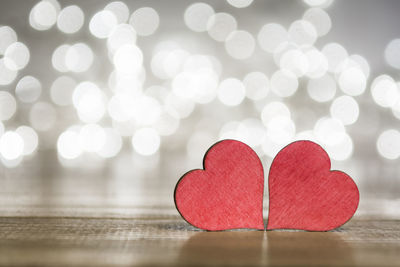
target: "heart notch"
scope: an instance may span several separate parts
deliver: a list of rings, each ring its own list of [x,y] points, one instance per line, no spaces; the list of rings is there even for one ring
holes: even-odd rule
[[[341,171],[331,170],[331,162],[329,156],[321,146],[311,141],[303,140],[291,143],[282,149],[276,156],[271,165],[268,178],[269,194],[269,209],[267,230],[284,229],[294,229],[310,231],[328,231],[336,228],[349,221],[356,211],[359,203],[359,192],[356,184],[350,176]],[[213,145],[206,153],[203,160],[203,169],[191,170],[182,176],[175,187],[174,197],[176,208],[186,221],[196,227],[206,230],[215,231],[233,229],[253,229],[264,230],[263,211],[264,176],[262,163],[256,153],[248,146],[240,141],[232,140],[223,140]]]

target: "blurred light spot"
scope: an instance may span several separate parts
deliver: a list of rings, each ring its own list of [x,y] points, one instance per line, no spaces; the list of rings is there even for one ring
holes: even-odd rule
[[[180,124],[179,115],[178,113],[172,110],[168,111],[164,109],[153,126],[161,136],[167,136],[171,135],[177,131],[179,127]]]
[[[190,55],[187,51],[177,48],[169,50],[162,50],[156,53],[153,57],[151,62],[151,66],[153,74],[157,77],[161,79],[166,79],[173,78],[179,74],[183,67],[184,63],[188,60]]]
[[[129,15],[129,9],[127,5],[123,2],[119,1],[115,1],[105,5],[107,6],[103,9],[109,11],[110,11],[114,14],[117,19],[118,24],[125,23],[128,21]]]
[[[112,120],[112,126],[118,133],[120,135],[123,137],[131,137],[134,133],[137,128],[137,127],[132,120],[124,121],[122,121]]]
[[[120,151],[122,147],[122,139],[118,132],[115,129],[111,128],[104,128],[105,137],[105,141],[102,147],[97,152],[101,157],[106,158],[110,158],[116,156]]]
[[[386,62],[392,67],[398,69],[400,69],[400,39],[395,39],[391,41],[390,41],[388,45],[386,46],[384,54]]]
[[[14,160],[18,158],[23,154],[24,148],[24,143],[22,138],[18,133],[11,131],[6,131],[0,138],[0,153],[3,158],[7,160]]]
[[[182,68],[185,61],[186,63],[188,59],[189,61],[189,54],[187,51],[180,49],[176,49],[171,51],[167,52],[161,63],[161,66],[163,70],[167,77],[171,78],[177,75]]]
[[[271,158],[274,158],[279,151],[288,144],[284,143],[279,143],[275,142],[269,138],[268,137],[264,139],[262,145],[262,149],[265,155],[266,155]]]
[[[348,57],[348,54],[345,48],[339,44],[335,43],[328,43],[323,47],[322,52],[324,54],[328,61],[328,70],[332,72],[335,72],[337,67]]]
[[[239,8],[244,8],[250,6],[252,4],[253,0],[227,0],[228,3],[234,7]]]
[[[181,45],[174,41],[170,40],[166,40],[158,43],[153,50],[153,52],[151,62],[151,69],[154,75],[160,79],[164,79],[173,78],[168,76],[164,67],[164,62],[166,59],[169,53],[174,53],[172,52],[176,50],[179,51],[184,51],[186,55],[185,57],[189,56],[189,53],[181,48]],[[184,59],[180,59],[178,64],[183,64]]]
[[[172,93],[170,93],[167,97],[165,103],[167,110],[172,110],[172,111],[177,113],[181,119],[186,118],[193,112],[195,105],[195,103],[191,100],[180,97]]]
[[[323,36],[327,34],[330,31],[332,24],[331,20],[327,12],[320,8],[310,8],[304,13],[303,18],[304,20],[309,22],[314,26],[318,36]]]
[[[26,66],[29,62],[30,58],[30,53],[28,47],[24,44],[20,42],[16,42],[7,47],[7,48],[4,55],[4,64],[11,70],[20,70],[26,67]]]
[[[216,13],[210,17],[207,23],[207,31],[210,37],[217,41],[221,42],[225,41],[229,34],[237,29],[237,22],[235,18],[231,15],[227,13]]]
[[[129,22],[134,28],[138,35],[143,36],[148,36],[152,34],[158,29],[160,21],[157,11],[150,7],[143,7],[134,11],[130,18]]]
[[[280,61],[280,67],[283,71],[287,71],[294,74],[298,77],[300,77],[304,75],[308,70],[309,66],[308,58],[307,57],[302,51],[297,49],[287,51],[281,56]]]
[[[222,103],[228,106],[236,106],[240,104],[244,99],[245,95],[245,88],[242,82],[239,80],[235,78],[229,78],[222,81],[221,82],[218,88],[218,93],[217,91],[218,98]]]
[[[78,115],[81,121],[88,123],[93,123],[97,122],[104,116],[105,112],[104,93],[99,89],[97,85],[91,82],[83,82],[78,84],[73,93],[72,98],[73,103],[78,112]]]
[[[209,5],[208,4],[199,2],[200,3],[195,3],[191,5],[185,10],[184,15],[184,21],[187,27],[193,31],[198,32],[203,32],[207,30],[207,23],[209,19],[214,13],[214,9]]]
[[[155,99],[151,97],[143,95],[144,96],[138,97],[133,99],[132,113],[131,115],[134,120],[137,124],[141,126],[154,124],[159,118],[160,117],[161,109],[159,102]]]
[[[392,113],[396,118],[400,120],[400,97],[399,97],[395,104],[391,106]],[[400,90],[400,83],[398,82],[397,81],[397,85]]]
[[[101,39],[106,38],[109,36],[113,29],[118,23],[117,19],[113,12],[106,10],[102,10],[95,14],[90,21],[89,25],[89,29],[92,35],[96,37]]]
[[[349,60],[353,61],[363,72],[365,76],[366,80],[369,77],[370,73],[370,67],[368,61],[363,57],[359,55],[351,55],[349,58]]]
[[[134,149],[138,154],[146,156],[152,155],[158,151],[160,146],[160,137],[156,130],[152,128],[142,128],[138,130],[137,130],[133,136],[132,139],[132,145]]]
[[[344,135],[340,142],[334,145],[330,145],[324,144],[322,145],[327,152],[330,157],[334,160],[341,161],[346,160],[351,157],[353,150],[353,142],[350,136],[346,133],[344,133]]]
[[[275,63],[276,63],[279,67],[281,58],[287,51],[295,49],[299,49],[299,46],[296,44],[292,42],[283,42],[276,48],[273,54],[273,58]],[[311,46],[310,48],[312,48]]]
[[[72,102],[72,95],[75,88],[77,84],[75,80],[70,77],[66,76],[59,76],[53,83],[50,89],[50,94],[52,101],[56,104],[60,106],[67,106],[71,104]]]
[[[400,102],[398,101],[392,108],[392,113],[394,116],[395,117],[400,120]]]
[[[0,159],[2,164],[7,168],[14,168],[18,166],[22,161],[23,160],[23,156],[21,154],[21,156],[17,158],[12,160],[8,160],[3,157],[1,157],[1,152],[0,155]]]
[[[169,92],[169,90],[167,87],[158,85],[152,85],[145,90],[145,94],[152,97],[156,99],[161,103],[165,102],[167,96]]]
[[[213,69],[213,63],[210,56],[198,54],[194,54],[196,55],[191,55],[187,57],[184,63],[183,67],[184,71],[194,72],[203,69]]]
[[[16,33],[11,27],[7,26],[0,26],[0,55],[4,55],[5,52],[8,47],[9,46],[14,43],[17,42],[17,35]]]
[[[132,74],[113,71],[109,76],[108,83],[111,90],[112,91],[116,93],[125,93],[134,94],[136,95],[141,93],[142,91],[142,86],[144,82],[145,78],[145,71],[143,67],[137,72],[139,73],[130,73]]]
[[[241,30],[237,31],[234,31],[229,34],[225,41],[225,48],[228,54],[232,57],[236,59],[246,59],[250,57],[254,53],[255,47],[255,40],[253,36],[248,32],[246,31]]]
[[[68,34],[72,34],[77,32],[80,30],[84,23],[84,16],[85,16],[81,8],[75,5],[71,5],[66,7],[61,10],[58,16],[57,22],[57,26],[59,30],[63,32]]]
[[[30,26],[37,30],[41,31],[49,29],[57,22],[58,9],[54,2],[57,2],[55,1],[46,1],[45,0],[38,2],[32,9],[29,16],[29,18]]]
[[[266,97],[268,94],[270,87],[270,83],[268,78],[264,73],[260,72],[251,72],[246,75],[243,80],[243,83],[245,87],[246,91],[246,95],[249,99],[256,100],[260,100]]]
[[[90,152],[97,152],[101,150],[105,143],[106,136],[104,131],[103,128],[96,124],[87,124],[82,127],[79,132],[79,142],[81,147],[83,151]]]
[[[337,119],[341,121],[344,125],[348,125],[352,124],[356,122],[359,116],[359,107],[357,102],[352,97],[348,96],[340,96],[333,101],[330,108],[330,112],[332,117]]]
[[[60,72],[65,72],[69,71],[69,70],[66,64],[66,56],[68,51],[71,46],[66,44],[63,44],[55,49],[52,55],[52,64],[55,69]]]
[[[137,46],[132,44],[133,45],[124,45],[119,48],[116,52],[113,58],[113,62],[117,71],[128,74],[133,74],[138,73],[141,69],[143,62],[143,56],[142,52]]]
[[[289,40],[300,46],[310,46],[314,44],[317,38],[317,32],[314,26],[309,22],[305,20],[297,20],[292,23],[289,28],[288,32]]]
[[[263,26],[260,30],[258,34],[258,42],[261,48],[266,51],[270,53],[274,53],[279,46],[288,41],[288,34],[286,30],[282,25],[274,23],[270,23],[272,24],[267,24]]]
[[[151,62],[151,69],[154,76],[161,79],[165,79],[172,78],[178,74],[180,72],[179,71],[172,77],[169,76],[166,71],[163,64],[165,60],[168,55],[168,51],[163,50],[156,52],[153,56]]]
[[[128,121],[132,116],[134,103],[132,97],[128,95],[122,94],[116,94],[111,97],[111,98],[108,103],[108,112],[111,118],[116,121],[121,122]]]
[[[92,50],[89,46],[83,43],[78,43],[69,47],[66,54],[65,60],[65,64],[68,69],[69,70],[73,72],[84,72],[88,70],[91,66],[94,58]]]
[[[290,118],[291,116],[289,108],[284,104],[285,103],[274,101],[276,102],[271,102],[264,106],[261,113],[261,118],[264,125],[267,126],[272,119],[276,117],[286,117]]]
[[[117,49],[125,45],[132,45],[136,43],[136,33],[134,29],[131,25],[127,24],[119,24],[119,25],[115,27],[109,36],[107,42],[107,46],[109,50],[113,55]]]
[[[196,72],[196,75],[199,82],[198,88],[196,91],[196,95],[194,99],[195,102],[202,104],[206,104],[211,102],[216,98],[219,79],[218,76],[213,70],[209,69],[204,69]]]
[[[12,83],[16,77],[18,73],[16,70],[12,70],[7,67],[4,63],[4,58],[0,58],[0,85],[8,85]]]
[[[17,108],[17,105],[14,97],[9,92],[5,91],[0,91],[0,120],[2,121],[10,119],[15,113]]]
[[[183,98],[193,99],[195,101],[199,103],[204,104],[211,102],[215,98],[219,80],[217,75],[212,69],[208,68],[202,68],[198,69],[194,69],[190,71],[184,71],[178,74],[174,79],[172,83],[173,92],[177,95]]]
[[[229,121],[222,126],[219,132],[219,140],[229,139],[233,139],[238,140],[237,130],[240,124],[240,122],[236,121]]]
[[[295,125],[291,118],[287,116],[276,116],[271,118],[268,122],[266,126],[267,130],[267,135],[268,139],[276,143],[281,144],[286,144],[292,141],[294,137],[296,129]]]
[[[323,7],[325,8],[331,5],[333,1],[334,0],[303,0],[307,5],[311,6],[315,7],[313,6]]]
[[[272,75],[271,80],[271,89],[277,96],[284,97],[288,97],[292,95],[297,91],[298,87],[298,81],[295,75],[290,72],[286,71],[278,70]]]
[[[41,94],[42,88],[41,82],[36,78],[32,76],[25,76],[18,82],[16,86],[15,93],[19,100],[25,103],[30,103],[34,102],[39,98]]]
[[[341,62],[337,67],[334,73],[335,73],[337,79],[339,79],[340,74],[345,71],[349,69],[357,69],[362,72],[363,76],[364,74],[365,79],[367,79],[367,76],[365,74],[366,71],[370,72],[368,71],[370,70],[363,70],[367,67],[363,65],[366,63],[364,62],[359,63],[355,60],[361,61],[359,60],[361,59],[357,58],[357,55],[353,55],[351,56],[350,56]],[[356,60],[352,59],[355,58]],[[368,68],[370,67],[368,66],[367,66]]]
[[[39,131],[47,131],[51,129],[54,125],[56,121],[57,117],[55,108],[50,104],[45,102],[38,102],[33,105],[30,111],[29,116],[29,121],[33,128]]]
[[[23,154],[25,155],[29,155],[31,154],[37,149],[38,145],[38,135],[35,130],[28,126],[21,126],[16,129],[16,133],[18,134],[22,137],[24,146],[23,150]]]
[[[331,100],[334,98],[336,91],[336,83],[334,79],[328,74],[325,75],[319,78],[313,79],[309,79],[307,86],[307,91],[309,96],[314,100],[318,102],[326,102]]]
[[[183,98],[187,98],[194,99],[196,92],[198,88],[197,83],[198,80],[195,74],[190,72],[185,71],[180,73],[173,79],[172,86],[173,92],[178,96]]]
[[[306,76],[310,78],[319,78],[325,75],[328,69],[328,62],[324,54],[323,54],[319,51],[315,49],[310,49],[309,51],[305,52],[308,62],[308,69],[306,73]]]
[[[400,154],[400,133],[398,130],[392,129],[388,129],[381,133],[378,138],[376,143],[377,149],[380,155],[385,158],[393,160],[399,158]]]
[[[336,145],[341,142],[345,135],[345,129],[342,122],[339,120],[334,118],[324,117],[317,121],[314,127],[314,133],[318,140],[324,144],[329,146]]]
[[[395,105],[399,99],[400,98],[399,89],[393,78],[387,75],[380,75],[372,82],[371,89],[372,96],[374,100],[379,106],[386,107],[391,107]]]
[[[261,145],[264,139],[266,134],[266,130],[264,126],[260,120],[258,119],[253,118],[249,118],[240,122],[237,128],[236,139],[244,142],[250,146],[254,148],[257,146]]]
[[[79,141],[79,135],[77,132],[70,130],[66,130],[58,137],[57,144],[57,149],[60,156],[66,159],[74,159],[80,156],[83,152]]]
[[[355,67],[346,69],[340,74],[338,82],[339,85],[341,90],[345,93],[352,96],[356,96],[361,94],[365,91],[367,82],[364,73],[358,68],[353,68]]]

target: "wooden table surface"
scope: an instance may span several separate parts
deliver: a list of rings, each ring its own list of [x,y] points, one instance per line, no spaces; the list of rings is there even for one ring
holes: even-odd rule
[[[201,231],[187,224],[179,215],[174,206],[172,195],[176,179],[156,179],[151,177],[164,177],[153,173],[142,179],[134,179],[129,174],[125,177],[93,175],[60,175],[49,178],[32,177],[31,174],[23,175],[19,173],[3,173],[0,182],[0,266],[215,266],[220,265],[231,266],[400,266],[400,201],[394,198],[390,201],[381,202],[365,194],[361,195],[360,207],[354,218],[337,230],[330,232],[276,231],[241,231],[209,232]],[[264,208],[269,204],[266,196]]]
[[[243,231],[209,232],[200,231],[190,226],[178,216],[165,214],[160,216],[150,215],[125,218],[109,217],[75,217],[71,216],[31,217],[0,217],[0,265],[5,266],[120,266],[211,266],[215,265],[250,266],[400,266],[400,221],[355,218],[338,230],[331,232],[269,231]]]

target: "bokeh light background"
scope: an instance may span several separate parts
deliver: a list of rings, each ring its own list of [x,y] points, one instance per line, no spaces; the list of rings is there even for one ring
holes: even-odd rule
[[[0,11],[0,210],[4,215],[16,215],[22,208],[34,214],[59,215],[66,206],[83,215],[114,214],[129,216],[143,212],[149,207],[166,207],[149,212],[156,214],[174,212],[172,195],[177,179],[189,169],[201,167],[203,155],[210,145],[221,139],[231,138],[243,141],[253,147],[261,158],[267,175],[272,159],[281,148],[294,140],[305,139],[316,141],[324,147],[332,158],[332,168],[347,171],[356,181],[361,191],[361,205],[357,215],[398,216],[400,189],[400,127],[400,35],[399,20],[400,2],[394,0],[374,1],[315,0],[291,1],[232,0],[222,1],[59,1],[55,0],[29,1],[2,0]]]

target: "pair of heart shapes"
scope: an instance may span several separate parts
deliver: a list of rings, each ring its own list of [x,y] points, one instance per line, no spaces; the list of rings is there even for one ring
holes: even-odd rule
[[[304,140],[291,143],[282,149],[276,156],[271,165],[268,178],[269,188],[269,211],[266,229],[296,229],[312,231],[326,231],[334,229],[344,224],[354,215],[359,203],[359,192],[357,186],[350,176],[340,171],[331,171],[331,162],[329,157],[322,147],[313,142]],[[192,170],[183,175],[176,185],[174,196],[176,208],[185,220],[194,226],[202,229],[212,231],[234,229],[257,229],[264,230],[263,211],[264,175],[262,163],[256,153],[248,146],[240,141],[232,140],[224,140],[215,144],[207,151],[203,161],[203,169]]]

